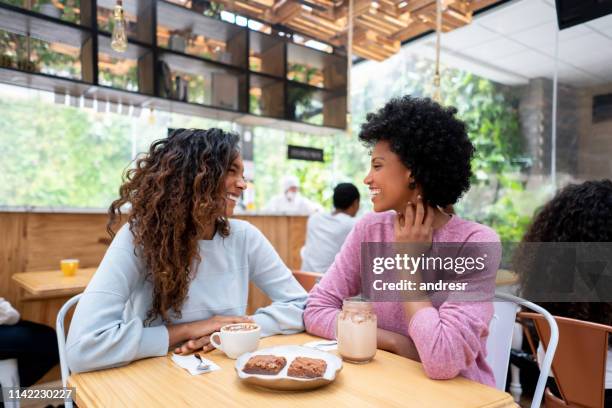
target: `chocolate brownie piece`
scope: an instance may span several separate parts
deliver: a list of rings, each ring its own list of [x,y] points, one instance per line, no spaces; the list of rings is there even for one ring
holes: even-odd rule
[[[326,370],[327,364],[325,360],[305,357],[296,357],[291,364],[288,369],[288,376],[302,378],[315,378],[322,377]]]
[[[274,375],[278,374],[286,365],[286,361],[285,357],[280,356],[268,355],[255,355],[250,358],[245,365],[243,369],[243,372],[251,374],[255,374]]]

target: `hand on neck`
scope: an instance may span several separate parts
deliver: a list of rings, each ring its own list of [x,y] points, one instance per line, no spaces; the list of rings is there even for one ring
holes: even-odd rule
[[[442,227],[451,219],[451,215],[444,212],[438,207],[433,207],[429,206],[425,208],[425,211],[434,211],[434,218],[432,226],[434,230],[438,229]],[[402,210],[396,209],[395,210],[398,215],[404,215],[406,207],[405,206],[400,209]],[[416,205],[413,201],[411,203],[413,210],[413,214],[416,213]]]

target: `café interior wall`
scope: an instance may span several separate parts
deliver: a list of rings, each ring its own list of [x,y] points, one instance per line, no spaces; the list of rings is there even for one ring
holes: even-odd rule
[[[556,187],[560,188],[568,183],[593,179],[610,178],[612,174],[612,119],[593,123],[593,96],[612,93],[612,83],[594,87],[577,87],[559,81],[557,91],[556,136],[556,145],[553,149],[553,80],[549,78],[532,78],[522,91],[519,107],[519,111],[525,154],[532,161],[527,171],[526,183],[528,189],[544,188],[552,182],[552,156],[556,157]]]
[[[593,122],[593,99],[594,95],[612,94],[612,82],[607,84],[584,89],[580,96],[579,108],[581,117],[580,124],[581,122],[578,155],[578,175],[581,180],[612,178],[612,117],[603,121]]]

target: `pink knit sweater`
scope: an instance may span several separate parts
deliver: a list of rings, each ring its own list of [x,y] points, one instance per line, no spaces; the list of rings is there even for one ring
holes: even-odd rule
[[[421,309],[408,321],[401,302],[376,302],[374,307],[378,320],[378,327],[411,337],[417,349],[426,374],[432,379],[449,379],[460,375],[487,385],[495,386],[494,373],[485,361],[488,326],[493,314],[492,302],[447,301],[437,304],[433,301],[433,307]],[[304,316],[307,332],[327,338],[334,338],[337,312],[341,309],[343,298],[358,295],[361,289],[360,266],[360,243],[365,242],[394,242],[393,222],[395,213],[390,211],[383,213],[371,213],[364,216],[354,227],[329,270],[310,293]],[[500,242],[497,234],[488,227],[453,216],[442,228],[434,231],[433,246],[437,242],[478,242],[493,243]],[[492,287],[501,257],[501,251],[488,257],[485,271],[479,272]]]

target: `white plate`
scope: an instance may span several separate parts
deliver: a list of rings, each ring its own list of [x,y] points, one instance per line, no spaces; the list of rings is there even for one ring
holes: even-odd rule
[[[342,369],[342,361],[338,356],[319,350],[301,346],[279,346],[258,350],[254,352],[241,355],[236,361],[235,368],[239,378],[243,381],[263,387],[281,390],[302,390],[316,388],[330,383],[334,381],[338,372]],[[286,357],[287,363],[285,366],[278,374],[274,375],[249,374],[243,372],[244,365],[254,355],[272,355]],[[323,377],[315,378],[302,378],[288,377],[287,372],[288,368],[292,362],[297,357],[305,357],[321,359],[326,361],[327,365],[326,370]]]

